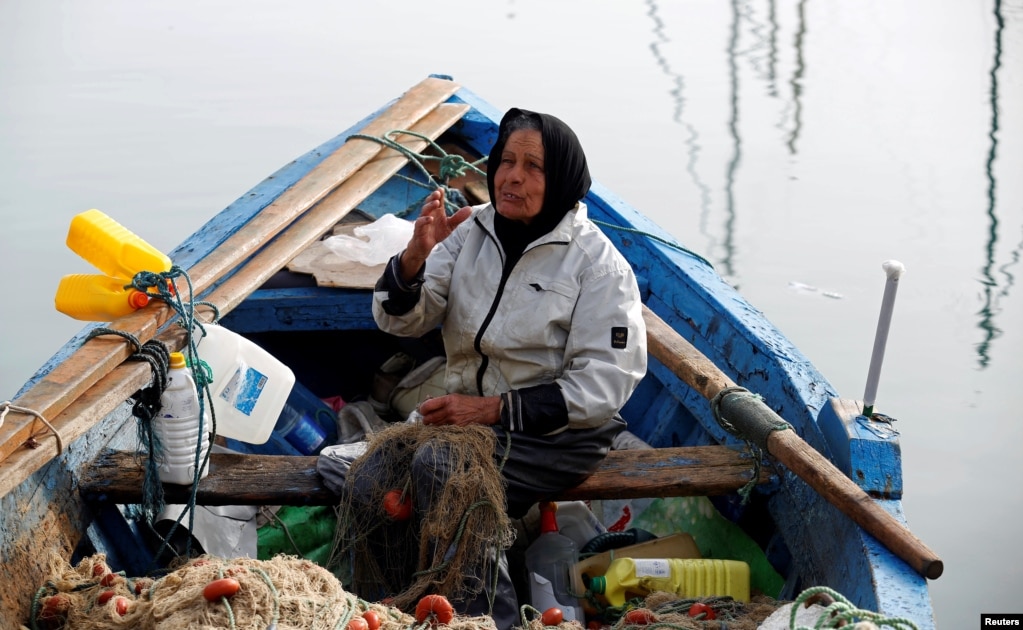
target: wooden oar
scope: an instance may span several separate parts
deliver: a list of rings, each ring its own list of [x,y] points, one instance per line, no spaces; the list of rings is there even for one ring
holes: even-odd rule
[[[222,315],[227,313],[287,263],[300,251],[316,240],[407,163],[407,158],[390,149],[386,149],[293,223],[268,245],[255,255],[203,300],[215,304]],[[119,366],[51,421],[61,432],[66,443],[73,441],[149,381],[151,374],[148,364],[129,362]],[[48,449],[19,449],[0,465],[0,496],[4,495],[52,458],[54,453]],[[467,105],[443,103],[410,128],[425,137],[435,139],[462,117],[468,109]],[[176,326],[156,336],[176,351],[183,346],[183,331]],[[427,145],[426,141],[416,137],[399,135],[396,139],[411,151],[419,152]],[[115,338],[109,342],[124,345],[122,340]],[[87,405],[78,404],[84,399],[89,401]]]
[[[759,445],[804,481],[830,503],[841,511],[924,577],[935,580],[943,573],[943,562],[937,555],[826,458],[810,446],[792,430],[768,430],[765,443]],[[705,356],[649,309],[644,307],[649,353],[709,401],[726,387],[734,387],[735,383]],[[729,404],[727,395],[721,403],[729,421],[735,425],[752,415],[784,422],[777,414],[757,398],[750,396],[731,396],[739,402]]]
[[[238,231],[188,271],[196,293],[202,293],[266,243],[311,206],[325,197],[342,182],[382,151],[380,145],[367,140],[356,140],[343,145],[261,212],[259,216]],[[90,387],[129,357],[131,351],[121,339],[95,338],[85,343],[14,402],[17,406],[37,411],[47,418],[55,418]],[[429,77],[410,89],[380,116],[369,123],[362,133],[369,135],[381,135],[396,128],[408,128],[460,89],[458,83]],[[0,462],[4,461],[44,426],[32,415],[10,412],[0,428]],[[152,305],[116,321],[117,329],[133,334],[142,342],[148,341],[173,315],[168,306]]]

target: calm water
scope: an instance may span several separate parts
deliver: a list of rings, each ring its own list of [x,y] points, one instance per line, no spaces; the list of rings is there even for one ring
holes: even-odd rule
[[[326,0],[223,2],[56,1],[8,0],[0,3],[0,292],[6,305],[0,316],[0,399],[7,399],[80,325],[53,310],[53,293],[60,275],[91,270],[63,245],[69,218],[91,206],[102,209],[163,250],[170,250],[209,217],[287,161],[332,136],[431,73],[448,73],[500,108],[519,106],[557,114],[575,128],[588,152],[594,176],[707,258],[777,324],[848,398],[861,398],[884,284],[883,260],[905,263],[877,401],[878,410],[898,418],[903,437],[906,514],[916,534],[945,559],[946,574],[931,585],[939,628],[976,628],[980,612],[1022,612],[1023,556],[1019,536],[1023,494],[1016,475],[1023,410],[1023,300],[1017,279],[1023,270],[1023,3],[961,0],[592,1],[416,2],[346,3]]]

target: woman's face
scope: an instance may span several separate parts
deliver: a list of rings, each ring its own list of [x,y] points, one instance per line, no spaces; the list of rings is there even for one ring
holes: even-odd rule
[[[497,197],[494,201],[497,212],[508,219],[521,221],[527,224],[540,213],[543,206],[546,183],[544,164],[544,148],[540,131],[524,129],[511,132],[502,152],[494,177],[494,190]]]

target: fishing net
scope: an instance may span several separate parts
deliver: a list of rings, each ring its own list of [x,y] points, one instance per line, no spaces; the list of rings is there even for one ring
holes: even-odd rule
[[[727,598],[680,599],[675,593],[656,592],[646,596],[641,605],[652,612],[658,624],[665,624],[674,628],[689,630],[755,630],[783,603],[766,596],[753,596],[749,602],[741,602]],[[714,610],[715,619],[708,619],[706,613],[689,614],[693,605],[698,603],[706,604]],[[615,627],[620,630],[645,624],[632,624],[626,616],[621,618]]]
[[[313,562],[292,556],[278,556],[271,560],[243,558],[225,559],[209,556],[195,558],[157,579],[148,577],[132,578],[111,572],[102,553],[82,559],[74,568],[56,555],[50,561],[50,576],[33,602],[32,623],[33,628],[98,630],[131,628],[148,629],[178,629],[182,628],[254,630],[304,628],[345,628],[350,619],[372,608],[382,620],[381,630],[408,628],[415,624],[415,619],[394,608],[366,602],[347,592],[333,574]],[[230,597],[208,599],[206,588],[212,584],[223,585],[226,578],[237,581],[237,591]]]
[[[504,484],[495,457],[495,433],[486,426],[430,426],[419,423],[399,423],[370,436],[367,451],[353,463],[347,477],[347,491],[343,493],[336,544],[330,567],[351,563],[351,590],[369,599],[389,597],[394,606],[409,611],[425,593],[440,593],[454,602],[474,599],[496,576],[496,551],[510,547],[515,534],[505,510]],[[395,497],[410,497],[415,508],[412,518],[394,519]]]

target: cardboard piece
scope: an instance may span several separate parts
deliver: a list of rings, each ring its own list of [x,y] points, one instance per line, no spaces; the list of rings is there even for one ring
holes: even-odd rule
[[[572,593],[585,593],[586,589],[582,575],[595,576],[604,575],[613,559],[622,557],[635,558],[702,558],[693,536],[683,532],[662,537],[645,542],[603,552],[581,560],[575,565],[572,575]],[[597,612],[585,598],[580,598],[581,603],[588,614],[593,614]]]

